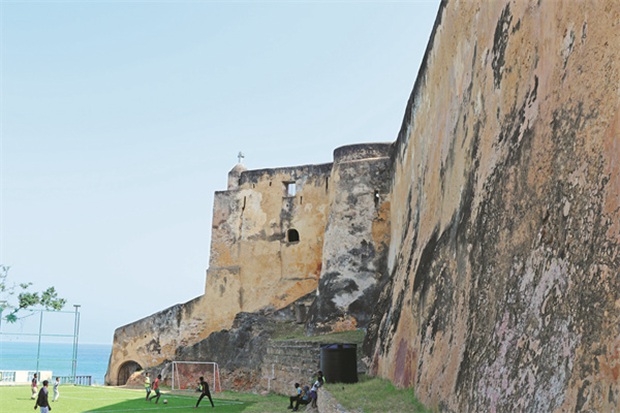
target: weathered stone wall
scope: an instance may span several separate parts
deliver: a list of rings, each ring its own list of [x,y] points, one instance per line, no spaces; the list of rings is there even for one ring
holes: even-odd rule
[[[177,348],[173,359],[183,361],[212,361],[217,362],[219,367],[221,388],[226,390],[249,391],[256,391],[261,390],[261,378],[260,374],[268,343],[274,329],[274,323],[272,319],[264,314],[256,313],[238,313],[231,328],[212,333],[206,338],[194,344]]]
[[[317,372],[322,369],[321,364],[321,347],[324,343],[307,340],[292,340],[278,341],[272,340],[267,343],[263,360],[261,378],[261,389],[281,394],[289,395],[293,393],[294,383],[299,382],[302,386],[307,385],[311,387],[317,376]],[[362,350],[360,345],[357,349],[357,373],[366,373],[366,367],[362,361]],[[326,381],[330,382],[330,377],[326,377]]]
[[[390,153],[392,145],[388,143],[343,146],[334,151],[334,162],[331,176],[328,219],[323,242],[323,263],[316,300],[310,310],[307,329],[310,334],[332,331],[340,331],[367,327],[370,318],[371,310],[378,298],[379,293],[387,280],[386,263],[390,232]]]
[[[478,411],[617,411],[620,398],[620,117],[619,113],[620,7],[618,2],[597,0],[586,2],[527,1],[443,2],[395,149],[392,180],[391,239],[388,268],[392,276],[370,327],[366,348],[373,353],[372,371],[402,386],[413,386],[418,397],[428,406],[451,412]]]
[[[306,341],[288,340],[286,341],[271,341],[266,348],[265,355],[261,372],[261,387],[266,390],[280,394],[290,395],[293,394],[294,383],[298,382],[301,386],[306,385],[312,385],[313,380],[316,379],[316,373],[320,368],[319,364],[320,358],[320,343]]]
[[[237,313],[282,308],[318,290],[307,330],[318,332],[369,326],[365,350],[371,358],[371,372],[411,388],[425,404],[441,411],[617,411],[620,395],[620,136],[620,40],[620,3],[609,1],[443,1],[397,142],[392,145],[356,145],[335,150],[334,164],[248,171],[236,166],[229,175],[228,190],[216,193],[210,266],[203,297],[117,329],[109,371],[112,385],[123,363],[134,362],[147,367],[173,357],[206,357],[216,348],[231,345],[225,336]],[[243,380],[261,380],[257,369]],[[298,231],[299,241],[290,240],[290,228]],[[287,194],[287,184],[295,182],[295,195]]]
[[[112,350],[105,379],[106,384],[117,385],[119,378],[119,373],[124,365],[128,366],[135,363],[142,368],[157,365],[171,358],[177,347],[187,345],[203,338],[203,322],[202,315],[205,310],[205,303],[202,296],[183,304],[179,304],[127,325],[120,327],[115,331]]]
[[[216,192],[214,202],[211,253],[204,294],[192,302],[175,306],[116,330],[106,383],[118,384],[118,371],[125,363],[134,362],[144,369],[175,359],[177,347],[191,346],[204,340],[212,333],[231,328],[236,315],[241,312],[254,312],[266,309],[281,309],[316,290],[321,269],[324,231],[328,212],[328,185],[332,164],[247,171],[238,164],[228,175],[228,190]],[[291,240],[289,230],[296,230],[299,240]],[[287,187],[294,183],[294,193]]]
[[[248,171],[241,172],[239,188],[217,193],[214,209],[213,233],[210,266],[205,291],[208,300],[221,303],[216,313],[235,314],[240,311],[255,311],[270,305],[278,309],[316,289],[321,266],[323,233],[327,217],[327,205],[328,199],[326,185],[331,169],[331,164],[322,165]],[[288,230],[295,230],[299,235],[299,241],[289,241]],[[289,183],[295,183],[295,195],[289,195],[286,188]]]

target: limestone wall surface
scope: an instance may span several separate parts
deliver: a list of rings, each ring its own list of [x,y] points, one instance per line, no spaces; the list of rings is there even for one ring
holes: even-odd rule
[[[216,193],[213,215],[212,243],[210,265],[205,286],[206,301],[213,303],[207,310],[206,318],[215,329],[228,328],[237,313],[257,311],[269,307],[282,308],[316,289],[321,268],[323,236],[328,210],[327,206],[328,200],[327,182],[331,171],[331,164],[269,169],[240,172],[238,188]]]
[[[266,347],[261,372],[261,389],[280,394],[287,395],[293,395],[294,383],[298,382],[302,386],[307,385],[311,387],[316,379],[318,371],[322,369],[321,364],[321,348],[325,343],[309,340],[297,340],[269,341]],[[366,372],[366,366],[361,362],[362,358],[361,347],[357,347],[357,371],[362,374]],[[331,378],[325,377],[328,382]]]
[[[205,303],[202,296],[183,304],[175,305],[145,318],[119,328],[115,331],[112,350],[105,379],[106,384],[117,385],[135,371],[146,367],[158,365],[167,360],[173,359],[170,355],[174,355],[176,348],[195,342],[204,338],[203,317]]]
[[[386,143],[345,146],[334,150],[334,161],[331,177],[328,220],[324,232],[322,267],[316,300],[310,309],[307,330],[312,334],[330,331],[342,331],[367,327],[370,318],[371,310],[378,298],[379,293],[387,279],[386,262],[390,232],[390,152],[393,145]]]
[[[323,236],[328,214],[328,186],[332,164],[323,164],[249,171],[237,164],[228,175],[228,190],[216,192],[214,199],[211,253],[203,295],[188,303],[177,305],[116,330],[106,382],[110,384],[121,384],[118,378],[128,376],[118,374],[124,365],[134,368],[147,368],[175,359],[177,349],[199,343],[212,333],[231,328],[238,313],[283,308],[316,290],[322,263]]]
[[[435,27],[397,139],[393,144],[354,145],[336,149],[333,164],[248,171],[238,165],[229,174],[227,191],[216,192],[213,215],[211,258],[203,296],[116,330],[108,376],[112,385],[122,367],[153,366],[177,355],[197,357],[229,342],[224,336],[238,313],[280,309],[318,291],[306,330],[313,333],[368,327],[364,350],[371,362],[370,371],[414,392],[427,406],[443,412],[564,411],[617,411],[620,398],[620,37],[620,3],[606,0],[576,1],[503,0],[480,2],[450,0],[441,3]]]
[[[609,1],[500,1],[487,2],[443,1],[394,151],[391,202],[391,242],[387,261],[391,279],[378,304],[365,346],[373,356],[372,371],[402,386],[414,386],[416,395],[428,406],[445,412],[560,411],[617,411],[620,398],[620,101],[620,3]]]
[[[311,386],[316,377],[317,370],[320,370],[320,343],[305,341],[287,340],[289,341],[271,341],[267,346],[261,372],[261,387],[268,391],[280,394],[291,395],[293,394],[294,383],[300,383],[301,386],[307,385]]]

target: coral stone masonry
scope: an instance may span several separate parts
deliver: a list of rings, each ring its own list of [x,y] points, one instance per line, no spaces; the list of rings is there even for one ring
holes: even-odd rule
[[[413,388],[417,397],[431,409],[444,412],[552,412],[619,411],[620,395],[620,61],[620,2],[599,0],[587,1],[481,1],[443,1],[398,136],[393,143],[351,145],[335,149],[333,163],[248,171],[240,164],[230,170],[227,189],[215,194],[210,262],[203,295],[116,330],[106,381],[113,385],[136,369],[158,366],[198,343],[205,352],[210,343],[227,341],[206,338],[231,330],[242,341],[241,327],[231,328],[239,313],[259,313],[268,318],[296,312],[308,335],[361,328],[367,331],[363,351],[369,374],[387,378],[398,386]],[[264,380],[279,371],[273,351],[253,375],[275,389],[287,388],[286,384]],[[264,335],[255,331],[251,343],[265,345]],[[250,330],[261,324],[245,322]]]

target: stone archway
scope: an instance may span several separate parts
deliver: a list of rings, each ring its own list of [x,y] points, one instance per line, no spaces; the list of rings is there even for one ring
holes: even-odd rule
[[[118,373],[117,385],[125,385],[132,374],[137,371],[142,370],[142,367],[136,362],[132,360],[123,363],[120,367]]]

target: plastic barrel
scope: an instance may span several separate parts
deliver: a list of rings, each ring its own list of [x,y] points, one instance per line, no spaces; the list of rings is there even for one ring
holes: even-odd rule
[[[357,362],[356,358],[357,352],[357,344],[329,344],[321,346],[320,353],[320,365],[327,382],[332,383],[336,382],[345,383],[355,383],[358,381],[357,370]]]

